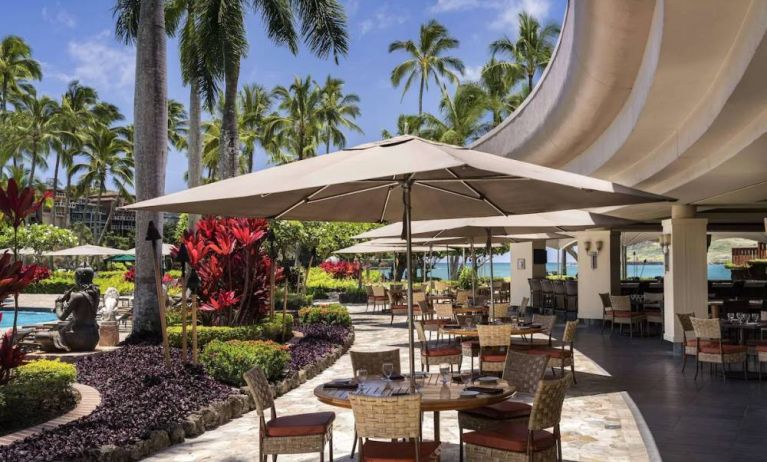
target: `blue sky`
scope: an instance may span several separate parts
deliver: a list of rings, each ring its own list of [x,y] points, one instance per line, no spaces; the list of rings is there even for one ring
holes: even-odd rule
[[[462,58],[467,67],[466,80],[476,78],[480,68],[489,58],[488,43],[506,34],[515,37],[518,11],[526,10],[543,21],[562,23],[566,0],[344,0],[349,21],[350,53],[336,65],[332,60],[319,60],[303,49],[296,56],[270,42],[263,33],[260,19],[251,14],[246,21],[250,48],[241,68],[240,84],[259,83],[269,88],[279,84],[288,85],[296,75],[310,74],[320,82],[329,74],[346,80],[346,91],[357,93],[361,99],[361,117],[357,120],[365,134],[349,134],[350,145],[380,138],[381,129],[394,128],[397,114],[417,112],[417,98],[415,90],[401,98],[401,90],[392,87],[389,77],[392,68],[403,59],[403,55],[387,53],[390,41],[417,38],[419,25],[433,18],[443,23],[460,42],[460,47],[453,53]],[[36,85],[42,93],[58,99],[70,80],[76,79],[97,89],[101,98],[119,106],[128,119],[132,120],[135,58],[134,49],[115,41],[113,33],[112,0],[25,0],[9,2],[0,18],[0,36],[14,34],[23,37],[32,47],[34,57],[43,64],[44,79]],[[168,84],[169,96],[188,105],[188,91],[181,83],[176,40],[168,42]],[[170,155],[167,171],[166,193],[184,189],[185,154],[175,152]],[[439,90],[431,86],[424,102],[424,110],[436,113]],[[263,168],[267,161],[260,156],[256,168]]]

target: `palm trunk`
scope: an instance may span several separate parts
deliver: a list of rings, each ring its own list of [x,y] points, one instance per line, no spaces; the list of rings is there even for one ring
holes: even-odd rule
[[[227,60],[225,72],[225,85],[224,108],[222,120],[221,152],[219,162],[219,179],[224,179],[236,176],[238,163],[239,147],[236,106],[237,90],[240,64],[238,59],[232,59],[230,56]]]
[[[65,189],[65,216],[64,225],[69,226],[70,224],[69,220],[70,214],[71,190],[71,185],[72,175],[67,171],[67,181]]]
[[[532,73],[528,73],[528,93],[529,95],[532,91],[533,87],[533,80],[534,74]]]
[[[38,156],[37,149],[37,141],[33,141],[32,152],[31,166],[28,183],[28,187],[33,187],[33,183],[35,175],[36,168],[37,154]]]
[[[134,101],[135,130],[134,135],[136,201],[146,200],[163,195],[167,155],[167,69],[166,38],[163,0],[143,0],[140,5],[139,24],[136,45],[136,71]],[[134,301],[133,331],[131,335],[137,338],[148,337],[159,339],[161,332],[158,295],[156,291],[154,275],[154,260],[160,258],[158,245],[156,250],[151,241],[145,241],[145,234],[150,221],[154,222],[161,235],[163,230],[163,214],[159,212],[136,211],[136,272]]]
[[[422,116],[422,102],[424,90],[425,78],[423,74],[424,73],[422,73],[420,81],[419,92],[419,96],[418,113],[419,117]]]
[[[108,214],[96,243],[96,245],[101,245],[104,237],[113,217],[114,211],[114,206],[116,201],[111,201]],[[101,196],[104,188],[102,187],[99,192],[99,204],[101,203]],[[101,208],[99,205],[99,212],[100,214]]]
[[[61,160],[61,153],[57,150],[55,161],[54,173],[53,184],[53,200],[51,210],[51,224],[55,226],[57,225],[56,220],[56,215],[57,209],[56,205],[57,201],[57,191],[60,160]]]
[[[201,181],[201,123],[201,105],[199,87],[197,83],[193,81],[190,86],[190,103],[189,120],[188,143],[188,187],[192,188],[200,185]],[[188,229],[193,230],[201,215],[189,214]]]

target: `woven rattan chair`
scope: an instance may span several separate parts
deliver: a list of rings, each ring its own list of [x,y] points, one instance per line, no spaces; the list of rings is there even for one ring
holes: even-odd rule
[[[433,307],[436,319],[441,321],[440,326],[441,327],[445,325],[455,323],[455,318],[452,303],[448,302],[441,302],[437,303],[433,303]],[[440,338],[439,331],[438,329],[437,339],[439,342]]]
[[[496,300],[492,307],[490,307],[490,313],[493,319],[505,320],[509,318],[509,307],[507,303],[503,302],[503,303]]]
[[[602,332],[604,332],[604,329],[607,322],[610,322],[612,331],[613,315],[610,296],[610,293],[599,293],[600,298],[603,308],[602,328]]]
[[[578,315],[578,285],[577,281],[569,280],[564,282],[565,288],[565,297],[566,319],[572,312],[577,319]]]
[[[549,357],[549,365],[554,373],[554,367],[560,367],[562,376],[565,376],[565,367],[570,366],[573,383],[577,383],[575,378],[574,361],[574,343],[578,320],[566,322],[561,344],[562,345],[549,347],[535,347],[527,351],[528,354],[535,355],[545,355]]]
[[[657,325],[661,326],[659,331],[661,339],[663,338],[664,314],[664,293],[659,293],[645,292],[643,295],[643,311],[646,316],[646,321],[648,325],[648,332],[651,324]]]
[[[442,363],[447,363],[451,365],[451,370],[455,364],[460,372],[462,357],[462,351],[460,347],[450,345],[436,348],[430,348],[425,334],[423,322],[415,322],[415,327],[421,346],[420,350],[421,358],[421,370],[429,371],[432,365],[438,365]]]
[[[479,363],[480,373],[489,372],[502,372],[504,368],[506,360],[506,355],[510,344],[511,330],[511,325],[477,325],[480,349],[480,358]]]
[[[526,423],[530,415],[532,408],[528,403],[510,400],[499,403],[458,412],[460,456],[460,460],[463,460],[463,451],[462,436],[464,430],[482,430],[491,428],[514,421],[521,421]],[[509,351],[507,357],[502,378],[515,388],[515,393],[534,394],[540,381],[543,377],[548,363],[548,358],[544,355],[539,356]]]
[[[300,454],[318,452],[320,462],[324,461],[324,449],[327,442],[329,447],[329,459],[333,461],[333,453],[332,432],[335,416],[333,412],[311,413],[278,417],[270,386],[265,376],[259,367],[255,367],[242,374],[253,396],[256,406],[256,411],[259,418],[259,456],[261,462],[266,462],[267,456],[271,454],[275,461],[278,454]],[[267,408],[271,408],[271,419],[266,422],[265,413]]]
[[[402,462],[409,461],[420,462],[439,460],[440,443],[421,441],[421,394],[400,396],[376,397],[350,393],[349,397],[355,421],[355,429],[360,445],[359,461],[364,462],[369,460]],[[379,441],[375,439],[384,439],[392,441]],[[394,441],[402,439],[406,441]]]
[[[461,289],[457,291],[456,296],[456,305],[461,306],[467,307],[469,304],[469,298],[471,294],[469,291]]]
[[[641,336],[642,332],[642,327],[646,317],[644,313],[632,312],[631,307],[631,296],[616,296],[610,295],[610,306],[611,304],[613,318],[611,326],[611,333],[615,324],[621,325],[620,329],[621,333],[624,325],[630,325],[630,336],[633,337],[633,328],[635,324],[639,326]]]
[[[394,374],[401,374],[400,352],[399,349],[395,349],[371,352],[363,351],[356,351],[352,350],[349,352],[353,370],[355,374],[357,370],[363,369],[367,370],[369,375],[382,375],[383,363],[393,363]]]
[[[408,309],[406,299],[401,303],[396,302],[394,293],[391,291],[387,291],[390,303],[391,320],[389,324],[393,324],[394,319],[395,315],[401,315],[408,316]],[[414,317],[419,316],[422,314],[420,306],[416,303],[413,307],[413,313]],[[416,299],[416,293],[414,293],[414,299]]]
[[[696,338],[696,371],[695,378],[697,378],[700,367],[702,363],[708,363],[722,366],[722,372],[723,380],[726,381],[725,367],[735,363],[739,363],[743,365],[744,377],[747,378],[747,347],[744,345],[725,344],[722,340],[721,326],[719,319],[707,319],[691,317],[690,320],[693,326]]]
[[[537,278],[529,278],[528,281],[530,287],[531,297],[531,308],[540,310],[542,308],[543,300],[542,302],[543,296],[541,286],[541,279]]]
[[[513,338],[511,348],[519,350],[524,350],[533,347],[546,347],[552,345],[552,331],[556,321],[556,315],[544,315],[535,313],[532,317],[532,323],[540,325],[542,330],[541,334],[548,338],[536,338],[533,336],[529,339],[523,336],[521,339]]]
[[[552,281],[546,278],[542,278],[540,282],[542,294],[542,301],[541,312],[553,312],[555,307],[554,288]]]
[[[690,318],[694,317],[696,313],[677,313],[676,316],[679,321],[682,328],[684,352],[683,357],[682,373],[684,373],[688,356],[697,357],[697,339],[695,338],[694,329]]]
[[[375,310],[376,301],[375,296],[375,295],[373,291],[373,287],[369,285],[366,285],[365,287],[367,295],[366,306],[366,311],[368,310],[371,304],[373,304]]]
[[[541,380],[536,391],[529,419],[527,424],[514,422],[507,425],[467,433],[463,436],[468,462],[531,462],[562,460],[560,425],[563,404],[567,389],[572,381],[568,373],[564,377],[552,380]]]
[[[387,301],[389,300],[386,289],[382,286],[376,285],[372,286],[373,298],[373,306],[374,312],[378,305],[381,304],[382,310],[386,310]]]

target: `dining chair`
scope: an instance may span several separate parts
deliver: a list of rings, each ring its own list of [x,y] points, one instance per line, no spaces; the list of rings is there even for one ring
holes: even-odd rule
[[[659,331],[661,339],[663,339],[664,315],[664,293],[658,293],[646,292],[643,294],[642,301],[643,311],[646,316],[646,321],[648,325],[648,332],[651,324],[660,325],[660,331]]]
[[[511,346],[513,349],[520,350],[525,350],[534,347],[552,346],[552,331],[556,321],[556,315],[545,315],[535,313],[532,317],[532,323],[535,324],[540,325],[541,332],[540,333],[548,338],[536,338],[534,333],[528,340],[524,335],[521,340],[512,339]]]
[[[377,285],[372,286],[373,298],[373,306],[374,312],[379,302],[382,306],[382,311],[386,309],[387,302],[389,299],[387,295],[387,291],[385,287]]]
[[[636,323],[639,327],[640,333],[641,336],[643,331],[642,327],[646,317],[644,313],[636,312],[632,312],[631,305],[631,297],[627,295],[625,296],[618,296],[610,295],[610,305],[612,309],[613,320],[611,324],[611,333],[613,330],[613,326],[616,324],[620,325],[620,332],[621,334],[624,325],[630,325],[630,337],[633,337],[633,328]]]
[[[422,415],[420,394],[387,397],[350,394],[349,398],[355,421],[355,429],[360,447],[359,462],[371,461],[424,462],[438,460],[440,453],[440,442],[422,441],[421,427]]]
[[[366,305],[366,310],[367,312],[371,304],[373,304],[374,310],[375,312],[376,301],[375,294],[371,285],[366,285],[365,287],[367,296]]]
[[[439,320],[441,321],[439,325],[440,328],[448,324],[452,324],[456,322],[455,319],[452,303],[448,302],[435,302],[433,305],[435,315],[435,319]],[[440,332],[438,329],[437,334],[437,341],[440,342]]]
[[[463,410],[458,412],[460,460],[463,460],[463,449],[462,438],[464,430],[482,430],[515,421],[522,421],[527,423],[533,406],[523,402],[511,400],[507,400],[498,403],[471,409]],[[514,398],[518,393],[529,394],[534,394],[540,381],[544,376],[548,362],[548,357],[544,355],[530,355],[513,351],[508,351],[502,378],[515,388]]]
[[[551,380],[541,380],[537,388],[527,423],[513,422],[507,425],[465,433],[463,437],[468,462],[488,462],[549,461],[553,460],[562,461],[562,451],[560,425],[563,405],[566,393],[572,378],[567,374],[563,377]]]
[[[460,347],[450,345],[436,348],[430,348],[424,330],[424,324],[422,321],[414,323],[420,344],[421,370],[425,369],[428,373],[431,365],[438,365],[444,363],[450,364],[451,370],[455,364],[460,372],[462,360],[462,351]]]
[[[512,329],[510,324],[504,325],[477,325],[480,351],[479,360],[480,373],[489,372],[502,372],[505,364],[507,352],[509,348]]]
[[[574,280],[568,280],[564,282],[565,288],[565,306],[566,314],[566,320],[572,312],[577,320],[578,314],[578,282]]]
[[[549,364],[555,376],[554,368],[559,366],[563,377],[565,374],[565,367],[570,366],[573,383],[577,383],[575,376],[574,363],[574,343],[578,320],[568,321],[565,326],[560,346],[540,347],[534,347],[526,351],[530,355],[546,355],[549,359]]]
[[[393,322],[395,315],[402,315],[407,316],[408,312],[407,301],[403,300],[399,302],[395,299],[395,294],[391,291],[387,291],[389,299],[391,317],[390,324],[393,324]],[[423,315],[420,306],[416,303],[413,307],[413,315],[414,317]],[[416,298],[414,293],[414,299]]]
[[[682,328],[684,351],[683,358],[682,373],[684,373],[688,356],[697,357],[697,346],[698,342],[695,336],[693,325],[690,319],[695,316],[695,313],[677,313],[676,316],[679,321]]]
[[[690,320],[693,326],[697,342],[696,349],[696,369],[695,380],[697,378],[700,367],[703,363],[709,363],[717,366],[721,365],[722,371],[723,381],[726,381],[726,367],[734,363],[741,363],[743,366],[744,378],[747,378],[747,348],[745,345],[727,344],[723,343],[720,320],[718,318],[714,319],[707,319],[691,317]]]
[[[607,322],[610,322],[612,332],[613,315],[610,297],[610,293],[598,293],[602,304],[603,309],[602,324],[602,332],[604,332],[604,329]]]
[[[327,442],[329,449],[329,460],[333,461],[333,424],[335,417],[335,412],[321,412],[301,414],[278,417],[270,386],[262,370],[258,367],[254,367],[243,374],[245,380],[256,404],[256,411],[259,418],[259,457],[261,462],[266,462],[268,455],[272,455],[275,461],[278,454],[302,454],[314,452],[320,452],[319,462],[324,462],[324,449]],[[265,417],[265,410],[271,408],[271,418],[267,421]]]
[[[456,296],[456,305],[461,306],[468,307],[469,303],[470,292],[466,290],[462,289],[461,289],[457,291]]]

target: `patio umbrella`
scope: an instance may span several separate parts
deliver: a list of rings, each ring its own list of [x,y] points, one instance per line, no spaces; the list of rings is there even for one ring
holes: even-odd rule
[[[57,251],[48,252],[43,255],[47,256],[51,256],[55,257],[60,256],[105,256],[122,255],[126,254],[126,251],[120,249],[91,245],[83,245]]]
[[[169,256],[171,255],[171,251],[174,247],[174,245],[165,243],[163,243],[162,246],[162,255],[165,256]],[[133,248],[123,252],[124,253],[128,255],[135,255],[136,248]]]
[[[137,203],[124,208],[132,209],[285,219],[372,222],[403,220],[402,236],[408,241],[406,247],[408,274],[412,275],[411,221],[413,213],[421,219],[436,219],[475,216],[493,216],[664,201],[670,199],[602,180],[449,145],[429,141],[413,136],[401,136],[350,148],[338,152],[267,169]],[[412,277],[407,281],[411,388],[415,371],[412,301]]]

